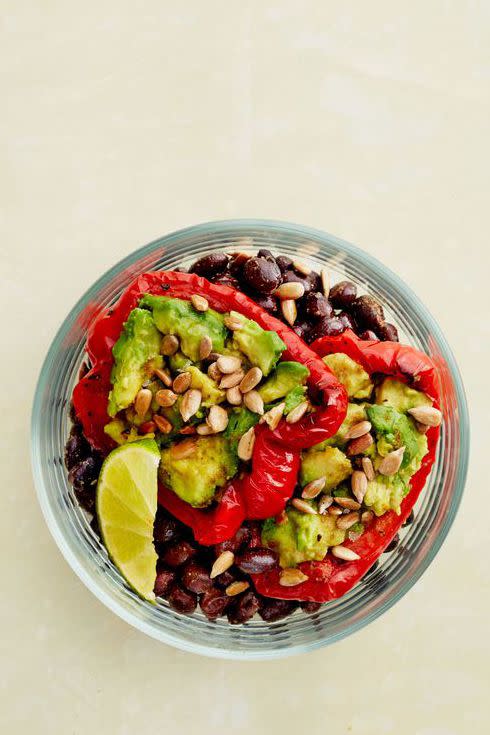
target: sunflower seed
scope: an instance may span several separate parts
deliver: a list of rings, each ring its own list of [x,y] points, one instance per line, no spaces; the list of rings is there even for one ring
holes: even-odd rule
[[[151,391],[147,388],[143,388],[138,391],[134,403],[136,415],[141,418],[146,414],[150,407],[153,395]]]
[[[305,289],[303,284],[299,282],[287,282],[282,284],[275,290],[274,295],[283,300],[287,300],[291,299],[294,300],[302,298],[305,292]]]
[[[226,571],[233,565],[234,561],[234,552],[227,550],[221,553],[216,559],[212,566],[210,574],[210,578],[213,579]]]
[[[365,494],[367,490],[368,481],[366,474],[362,471],[357,470],[352,473],[351,480],[351,486],[352,492],[359,503],[362,503]]]
[[[241,405],[243,396],[238,386],[227,389],[226,394],[226,398],[229,404],[235,406]]]
[[[427,425],[421,424],[420,422],[416,421],[415,420],[415,424],[417,431],[421,434],[426,434],[428,431],[430,427]]]
[[[224,431],[228,424],[229,419],[228,414],[225,409],[218,405],[213,405],[210,409],[206,420],[207,423],[214,433],[218,433]]]
[[[354,525],[359,522],[360,516],[359,512],[352,512],[345,515],[340,516],[337,520],[336,524],[339,529],[346,530],[350,528]]]
[[[167,389],[163,389],[158,391],[155,395],[155,399],[159,406],[164,407],[168,407],[173,406],[177,399],[177,394],[171,390]]]
[[[180,411],[183,421],[187,422],[190,418],[196,414],[200,407],[202,399],[202,394],[200,390],[194,389],[189,389],[184,395],[180,407]]]
[[[297,312],[296,302],[292,299],[287,299],[282,301],[281,302],[281,308],[283,316],[287,323],[292,326],[296,322]]]
[[[155,421],[151,420],[141,424],[139,427],[139,433],[144,435],[155,432],[156,426]]]
[[[331,552],[333,556],[342,560],[349,561],[353,561],[357,560],[361,558],[357,553],[350,549],[342,545],[338,545],[331,548]]]
[[[347,455],[352,456],[363,453],[373,444],[374,440],[371,434],[367,433],[362,436],[352,440],[348,443],[347,448]]]
[[[197,433],[197,431],[196,426],[192,425],[188,425],[179,430],[179,434],[182,435],[192,435]]]
[[[329,507],[327,513],[333,516],[341,516],[343,512],[342,509],[337,506],[333,506]]]
[[[414,408],[408,410],[408,412],[418,423],[431,427],[436,427],[440,425],[442,420],[442,416],[441,411],[431,406],[423,406]]]
[[[303,573],[300,569],[294,568],[286,568],[281,571],[279,580],[279,584],[282,586],[289,587],[298,585],[308,580],[308,576]]]
[[[219,384],[220,389],[224,389],[233,388],[239,385],[244,376],[243,370],[238,370],[237,372],[231,373],[223,376]]]
[[[283,402],[275,406],[263,415],[261,421],[267,423],[271,430],[275,430],[283,416],[283,412],[285,407],[285,403]]]
[[[351,510],[358,510],[361,504],[352,498],[346,497],[335,497],[335,501],[338,506],[344,509]]]
[[[264,413],[264,403],[262,398],[258,392],[254,390],[251,390],[243,395],[243,402],[246,407],[252,412],[262,416]]]
[[[348,430],[345,436],[346,440],[356,439],[370,432],[372,426],[369,421],[365,420],[355,424]]]
[[[365,524],[369,523],[373,520],[374,516],[374,512],[367,510],[369,511],[364,511],[361,515],[361,522]]]
[[[318,505],[318,511],[320,515],[324,515],[327,511],[332,505],[335,499],[330,495],[324,494],[320,499]]]
[[[171,449],[172,456],[174,460],[186,458],[190,456],[195,452],[196,448],[196,438],[189,438],[173,445]]]
[[[308,275],[311,273],[311,269],[307,265],[300,261],[294,261],[293,264],[294,269],[298,271],[300,273],[304,275]]]
[[[379,465],[378,470],[381,474],[387,476],[391,476],[395,474],[399,469],[403,460],[405,449],[404,445],[398,449],[387,454],[381,461]]]
[[[161,354],[165,356],[169,356],[173,355],[178,351],[179,347],[179,342],[178,338],[174,335],[168,334],[163,337],[161,344],[160,350]]]
[[[153,417],[153,421],[154,421],[159,431],[164,434],[167,434],[171,432],[173,428],[172,424],[165,417],[155,414]]]
[[[330,297],[329,296],[330,290],[330,276],[328,271],[325,267],[321,271],[321,277],[323,292],[326,298]]]
[[[214,433],[211,427],[206,423],[205,423],[198,425],[196,428],[196,432],[201,436],[206,436],[210,435]]]
[[[205,360],[212,352],[212,341],[209,336],[205,336],[200,340],[199,351],[199,356],[201,360]]]
[[[193,306],[196,310],[200,312],[204,312],[208,310],[209,306],[207,299],[199,295],[196,294],[192,295],[190,300]]]
[[[218,367],[216,362],[214,362],[209,365],[207,372],[208,376],[217,383],[221,378],[221,372]]]
[[[371,481],[375,479],[375,472],[374,467],[370,458],[368,457],[363,457],[361,462],[363,470],[368,480]]]
[[[240,383],[239,388],[242,393],[246,393],[250,391],[257,386],[260,382],[263,376],[261,369],[257,367],[252,367],[245,375]]]
[[[306,501],[299,498],[293,498],[290,503],[298,510],[306,514],[314,515],[318,514],[316,509]]]
[[[243,592],[250,587],[249,582],[245,581],[235,581],[226,587],[225,592],[227,596],[235,596]]]
[[[237,449],[238,457],[244,461],[248,461],[252,458],[255,441],[255,436],[254,427],[251,427],[248,431],[243,434],[239,441]]]
[[[305,414],[307,410],[309,405],[307,401],[304,401],[296,407],[288,414],[286,418],[286,422],[292,424],[296,423],[302,419]]]
[[[182,372],[174,379],[172,387],[174,392],[178,394],[182,394],[189,388],[191,383],[192,377],[190,372]]]
[[[170,387],[172,386],[172,379],[169,373],[166,371],[162,369],[156,368],[154,371],[154,375],[161,380],[161,381],[165,386]]]
[[[241,369],[241,362],[239,358],[232,356],[225,356],[221,355],[217,360],[217,365],[222,374],[231,374],[235,373]]]
[[[318,496],[325,486],[326,482],[326,477],[324,476],[307,483],[304,487],[302,491],[302,498],[307,499],[312,499]]]
[[[243,321],[238,317],[233,315],[229,315],[224,318],[224,323],[226,327],[232,331],[236,331],[243,328]]]

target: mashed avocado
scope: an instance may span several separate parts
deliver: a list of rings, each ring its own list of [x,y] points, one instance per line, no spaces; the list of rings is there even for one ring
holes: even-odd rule
[[[269,519],[264,522],[262,530],[262,541],[263,545],[273,549],[279,554],[279,562],[282,567],[292,567],[304,561],[313,560],[319,561],[324,558],[330,546],[339,545],[344,541],[346,532],[336,527],[336,517],[328,515],[313,515],[302,513],[292,508],[286,510],[287,521],[279,524],[273,519]]]
[[[196,441],[196,449],[191,455],[179,459],[174,450],[178,443],[161,451],[160,475],[162,482],[174,491],[180,498],[194,507],[205,507],[211,503],[217,490],[236,474],[238,465],[236,456],[230,447],[230,443],[224,436],[199,437]]]
[[[113,348],[114,364],[111,375],[111,380],[113,387],[109,394],[108,409],[109,416],[113,417],[121,410],[128,407],[134,400],[144,381],[149,374],[148,363],[152,360],[161,361],[162,359],[159,355],[161,336],[156,328],[151,314],[145,310],[137,308],[131,311],[120,336]]]
[[[334,353],[324,357],[323,360],[347,390],[348,397],[361,400],[369,398],[372,392],[373,384],[367,372],[356,362],[347,355],[343,353]]]
[[[299,481],[302,487],[314,480],[324,476],[326,479],[325,492],[329,492],[350,476],[352,472],[351,462],[341,450],[335,447],[328,446],[319,451],[315,447],[302,453]]]

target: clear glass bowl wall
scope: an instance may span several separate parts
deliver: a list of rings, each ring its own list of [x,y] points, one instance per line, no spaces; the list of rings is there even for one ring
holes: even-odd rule
[[[396,275],[358,248],[325,233],[290,224],[248,220],[211,223],[176,232],[139,249],[103,275],[79,301],[63,323],[50,348],[42,369],[36,392],[32,420],[32,455],[34,476],[41,506],[54,539],[72,568],[97,597],[123,619],[154,638],[183,649],[207,655],[230,658],[265,659],[311,650],[341,639],[369,623],[403,596],[425,570],[444,541],[459,504],[465,479],[468,451],[468,417],[462,384],[452,354],[436,323],[415,295]],[[163,601],[153,605],[143,602],[129,588],[109,560],[106,551],[90,528],[88,517],[77,504],[63,464],[63,452],[69,429],[69,407],[71,395],[84,354],[86,328],[101,310],[112,304],[133,278],[145,271],[167,269],[190,264],[198,257],[215,250],[254,252],[261,247],[301,260],[318,269],[325,266],[331,273],[332,283],[347,277],[377,298],[400,331],[400,339],[425,351],[443,366],[442,399],[445,417],[437,459],[415,511],[415,523],[402,530],[402,540],[394,552],[381,556],[380,565],[341,599],[327,603],[313,616],[297,612],[285,620],[267,624],[258,619],[241,626],[230,626],[225,619],[210,623],[199,611],[189,617],[176,614]]]

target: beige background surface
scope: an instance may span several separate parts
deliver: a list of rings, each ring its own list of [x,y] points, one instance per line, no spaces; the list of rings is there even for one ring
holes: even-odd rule
[[[484,473],[488,438],[488,253],[490,8],[486,0],[416,0],[412,2],[239,2],[146,0],[140,4],[111,0],[83,3],[48,0],[3,0],[1,34],[1,297],[3,359],[1,364],[2,466],[0,642],[0,730],[5,733],[78,734],[183,733],[321,733],[363,735],[474,735],[489,732],[488,692],[489,672],[488,473]],[[444,328],[463,371],[472,413],[472,464],[462,509],[444,548],[423,578],[398,605],[365,630],[331,648],[289,660],[259,664],[207,660],[174,650],[144,637],[107,611],[69,570],[46,529],[34,495],[28,455],[28,421],[34,384],[46,349],[66,311],[102,271],[136,247],[168,231],[201,221],[236,216],[275,217],[317,226],[359,244],[397,271],[421,296]]]

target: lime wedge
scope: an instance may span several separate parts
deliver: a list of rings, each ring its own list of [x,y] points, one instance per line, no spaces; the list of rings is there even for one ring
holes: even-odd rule
[[[157,507],[157,473],[160,460],[160,453],[155,440],[142,440],[124,445],[112,451],[103,463],[97,486],[96,509],[103,540],[111,559],[134,590],[143,598],[152,602],[155,598],[153,590],[155,581],[157,556],[153,544],[153,528]]]

